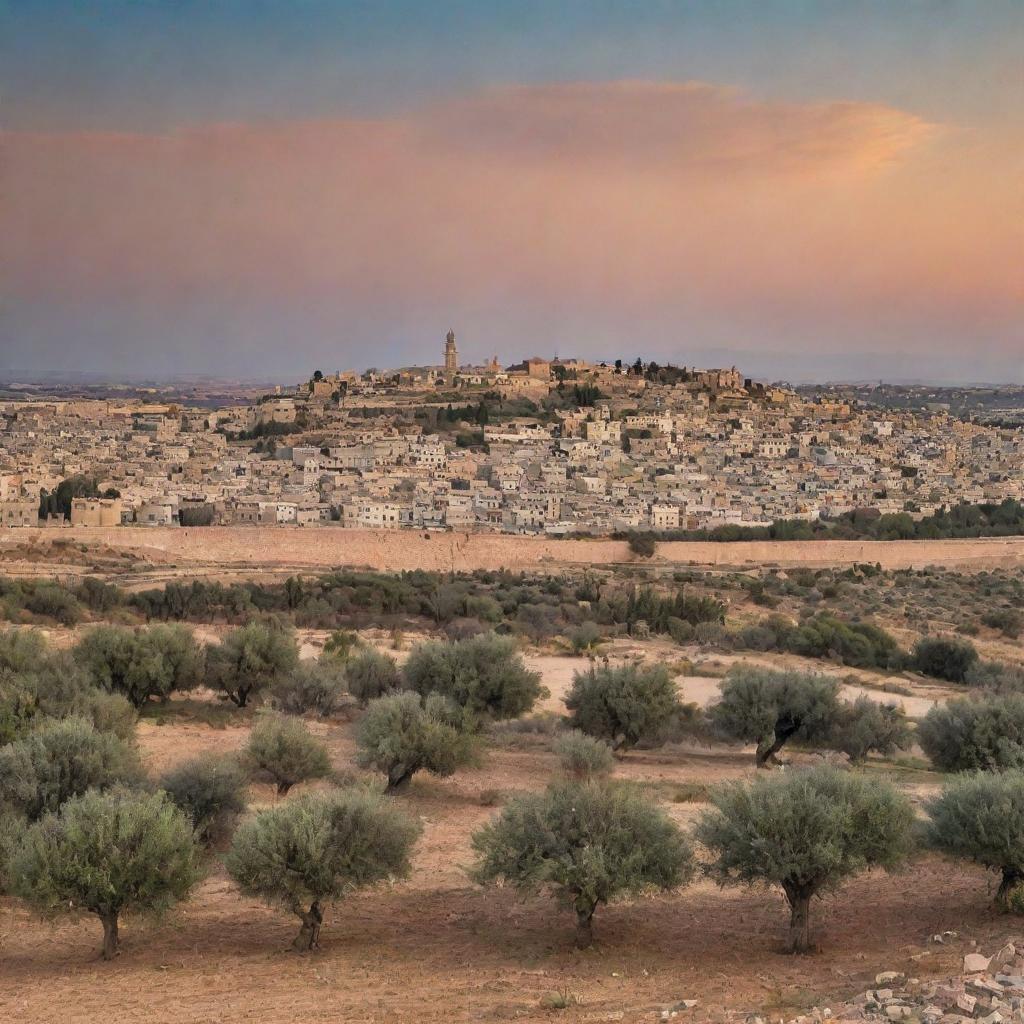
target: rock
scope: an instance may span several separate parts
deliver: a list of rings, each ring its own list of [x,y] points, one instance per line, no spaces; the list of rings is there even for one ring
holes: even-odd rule
[[[908,1017],[912,1014],[912,1009],[908,1006],[900,1004],[891,1004],[885,1007],[886,1016],[891,1020],[898,1021]],[[993,1024],[998,1024],[998,1022],[993,1022]]]
[[[991,964],[995,967],[1001,967],[1012,962],[1016,955],[1016,950],[1015,946],[1012,942],[1008,942],[998,951],[994,955],[991,959]]]
[[[884,988],[882,989],[875,990],[874,995],[874,1000],[879,1003],[882,1003],[893,998],[894,992],[892,988]]]
[[[983,956],[982,954],[972,953],[964,956],[963,967],[964,973],[977,973],[987,971],[989,967],[991,958]]]
[[[903,980],[904,976],[903,972],[890,971],[877,974],[874,981],[878,985],[885,985]]]
[[[675,1011],[691,1009],[698,1005],[698,1000],[694,999],[685,999],[674,1003],[671,1009]]]
[[[976,997],[962,991],[956,998],[956,1006],[966,1013],[973,1013],[977,1001]]]

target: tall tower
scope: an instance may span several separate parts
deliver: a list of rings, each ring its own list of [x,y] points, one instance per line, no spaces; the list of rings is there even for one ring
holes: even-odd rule
[[[444,353],[444,364],[445,374],[450,377],[457,373],[459,368],[458,357],[455,339],[454,331],[450,329],[446,337]]]

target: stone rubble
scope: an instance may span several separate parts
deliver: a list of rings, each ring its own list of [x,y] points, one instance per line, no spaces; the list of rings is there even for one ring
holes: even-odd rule
[[[816,1008],[808,1013],[793,1019],[787,1024],[852,1024],[856,1022],[877,1022],[881,1024],[905,1021],[909,1024],[1024,1024],[1024,940],[1015,944],[1010,941],[991,956],[971,952],[964,957],[962,975],[942,981],[922,980],[894,971],[881,972],[875,976],[875,986],[842,1006]],[[781,1024],[777,1021],[767,1022],[765,1016],[746,1015],[746,1024]],[[953,932],[931,938],[933,942],[942,943],[957,936]]]

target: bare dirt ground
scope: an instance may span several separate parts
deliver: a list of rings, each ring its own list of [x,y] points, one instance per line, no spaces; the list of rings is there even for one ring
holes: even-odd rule
[[[136,527],[67,529],[23,528],[0,531],[0,559],[6,573],[47,574],[73,573],[75,564],[116,571],[130,582],[136,574],[153,582],[182,575],[207,575],[247,569],[249,575],[349,566],[388,571],[419,569],[441,571],[488,569],[556,571],[567,566],[610,565],[636,562],[625,542],[610,540],[571,540],[479,534],[354,530],[338,528],[261,527],[157,528]],[[872,563],[889,569],[934,566],[983,568],[1024,564],[1024,537],[971,540],[923,541],[707,542],[661,542],[650,565],[687,565],[741,568],[750,566],[815,567]]]
[[[99,928],[92,918],[41,923],[10,901],[0,901],[0,1020],[54,1024],[107,1022],[345,1022],[648,1021],[682,998],[700,1000],[682,1019],[719,1020],[731,1013],[760,1012],[776,1019],[864,991],[878,971],[893,969],[924,977],[955,973],[972,938],[988,948],[1007,935],[1007,923],[989,910],[993,880],[983,872],[926,857],[895,877],[877,873],[856,880],[815,908],[818,955],[798,959],[779,953],[787,919],[778,893],[719,890],[704,881],[676,894],[600,908],[595,949],[580,953],[572,948],[571,915],[551,898],[517,899],[511,892],[479,890],[465,875],[472,858],[470,836],[511,793],[542,789],[558,771],[548,736],[528,734],[499,738],[480,766],[444,780],[418,776],[401,804],[424,824],[411,878],[330,907],[319,953],[300,957],[286,950],[298,923],[288,913],[239,896],[216,858],[193,899],[161,922],[125,920],[123,954],[110,965],[97,960]],[[707,785],[754,775],[750,751],[733,748],[675,746],[627,754],[616,775],[643,785],[684,828],[699,814]],[[172,709],[142,720],[138,743],[153,775],[200,751],[227,753],[245,744],[253,713],[227,709],[202,692]],[[546,706],[555,712],[582,659],[535,652],[527,658],[552,692]],[[353,773],[353,725],[341,720],[310,725],[328,744],[336,770]],[[872,769],[891,773],[917,803],[938,786],[938,777],[876,762]],[[680,679],[685,697],[712,697],[718,678],[691,676]],[[556,1013],[541,1004],[554,991],[580,1003]],[[277,800],[270,786],[253,784],[250,798],[257,807]],[[951,929],[960,937],[948,946],[928,946],[929,935]],[[302,637],[307,654],[316,653],[325,635],[307,630]]]

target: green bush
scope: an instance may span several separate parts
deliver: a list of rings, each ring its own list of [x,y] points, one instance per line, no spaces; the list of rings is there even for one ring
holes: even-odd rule
[[[863,694],[851,704],[843,705],[839,714],[832,743],[835,748],[847,754],[852,762],[858,763],[864,760],[871,751],[889,757],[898,750],[909,749],[913,741],[913,732],[902,707],[889,704],[883,704]]]
[[[655,554],[657,545],[656,539],[652,534],[646,533],[630,533],[628,537],[628,546],[629,550],[633,555],[643,558],[650,558]]]
[[[103,790],[122,783],[137,784],[142,776],[138,755],[132,746],[111,733],[99,732],[87,721],[76,717],[63,720],[48,720],[27,736],[0,749],[0,810],[18,814],[34,822],[47,812],[56,810],[66,801],[91,789]]]
[[[126,911],[143,914],[160,912],[186,897],[199,878],[197,849],[189,822],[163,793],[147,794],[118,789],[103,793],[93,790],[67,801],[58,813],[48,814],[24,834],[8,868],[13,891],[41,913],[52,914],[82,909],[98,916],[104,928],[103,957],[108,960],[117,953],[119,917]]]
[[[968,672],[978,660],[977,651],[971,643],[953,639],[924,637],[915,644],[911,657],[912,667],[922,674],[936,678],[958,683],[964,683]]]
[[[230,701],[239,707],[246,707],[249,699],[260,695],[282,677],[295,670],[299,660],[294,632],[257,622],[253,622],[229,632],[221,643],[208,649],[208,671],[212,685],[222,689]]]
[[[896,868],[911,851],[914,813],[910,803],[887,783],[823,766],[761,777],[751,784],[731,783],[712,792],[713,809],[700,816],[695,835],[711,856],[704,871],[721,885],[776,885],[781,887],[792,910],[788,946],[793,953],[810,950],[809,913],[811,899],[837,887],[847,878],[871,867]]]
[[[213,845],[228,835],[235,822],[246,811],[247,779],[236,758],[213,755],[203,755],[176,765],[162,776],[158,785],[187,816],[200,842],[207,846]]]
[[[708,709],[712,726],[721,736],[733,740],[757,744],[755,759],[758,767],[764,767],[773,761],[785,743],[792,741],[827,745],[839,719],[838,683],[833,679],[819,675],[780,671],[748,666],[739,666],[731,671],[721,685],[721,699]]]
[[[1011,895],[1024,883],[1024,773],[1013,770],[1000,773],[981,772],[962,775],[948,782],[940,795],[925,804],[930,818],[928,833],[930,845],[948,855],[972,861],[1002,874],[995,903],[1003,910],[1011,909]]]
[[[563,770],[568,775],[580,781],[610,775],[614,768],[615,761],[612,749],[605,741],[589,736],[578,730],[572,730],[557,739],[554,745],[554,751]]]
[[[204,672],[202,652],[189,628],[179,625],[157,625],[146,629],[135,630],[116,626],[97,626],[89,630],[73,649],[73,657],[85,670],[94,685],[107,691],[122,694],[137,709],[153,698],[167,699],[173,692],[192,689],[202,681]]]
[[[272,705],[276,710],[295,715],[313,713],[322,718],[328,718],[337,710],[346,688],[346,668],[339,659],[329,657],[318,660],[303,660],[289,673],[274,680],[270,687]]]
[[[407,875],[411,849],[420,831],[419,826],[380,798],[358,788],[330,793],[308,794],[261,812],[240,824],[226,859],[227,870],[245,894],[281,904],[299,917],[302,925],[293,945],[298,951],[317,948],[325,903],[342,898],[355,890],[389,878]]]
[[[323,654],[339,659],[344,662],[356,650],[363,645],[357,633],[349,630],[335,630],[324,643]]]
[[[532,710],[534,703],[547,692],[541,685],[539,673],[528,671],[513,639],[486,634],[456,643],[428,642],[413,648],[403,669],[407,687],[423,695],[438,693],[454,702],[473,719],[499,720],[518,717]]]
[[[608,741],[616,751],[627,749],[643,739],[654,736],[665,721],[679,710],[679,702],[675,684],[667,669],[660,665],[648,667],[629,664],[615,667],[606,666],[596,667],[575,674],[571,688],[565,699],[573,727],[590,736]]]
[[[262,713],[252,730],[247,744],[243,751],[243,760],[252,770],[266,773],[276,785],[278,795],[284,795],[297,783],[326,777],[332,767],[326,746],[310,734],[306,725],[299,718],[273,713]]]
[[[677,826],[655,805],[630,787],[597,782],[580,783],[562,782],[539,794],[528,794],[511,800],[498,817],[473,835],[472,843],[478,857],[472,876],[481,884],[499,880],[525,892],[552,890],[566,901],[576,913],[576,945],[583,949],[592,943],[592,918],[597,907],[621,896],[638,896],[653,889],[672,890],[689,882],[694,870],[692,850]]]
[[[345,673],[348,692],[364,706],[370,701],[402,688],[402,678],[394,658],[373,649],[368,649],[348,659]]]
[[[937,768],[943,771],[994,770],[1011,768],[1024,769],[1024,695],[959,698],[933,706],[918,726],[918,740],[925,753]]]
[[[424,770],[442,777],[453,774],[456,769],[473,761],[475,753],[474,737],[464,728],[462,713],[438,693],[424,698],[413,692],[405,691],[384,696],[370,702],[357,730],[358,762],[362,767],[372,767],[387,774],[387,791],[392,792],[406,787],[415,773]]]
[[[592,650],[603,640],[603,635],[599,626],[595,622],[588,620],[568,631],[568,637],[572,651],[578,655]]]

